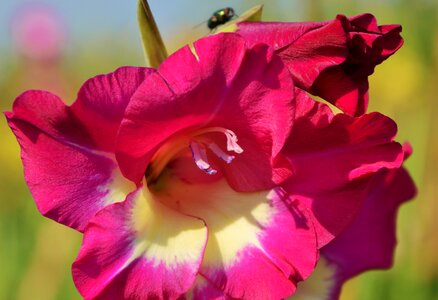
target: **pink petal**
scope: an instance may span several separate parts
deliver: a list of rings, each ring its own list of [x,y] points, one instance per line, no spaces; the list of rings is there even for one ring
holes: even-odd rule
[[[404,40],[400,37],[401,25],[391,25],[377,26],[377,22],[372,14],[365,14],[348,18],[339,14],[335,20],[323,22],[281,23],[266,23],[262,22],[248,23],[244,22],[238,24],[238,33],[248,40],[250,44],[265,43],[272,47],[282,58],[289,69],[294,80],[299,87],[326,100],[342,109],[346,113],[352,115],[361,115],[366,112],[368,99],[368,76],[372,74],[376,65],[380,64],[402,46]]]
[[[55,138],[98,150],[113,152],[114,147],[109,145],[114,143],[115,137],[127,104],[132,94],[147,75],[152,72],[153,69],[128,67],[117,69],[114,73],[98,76],[87,81],[80,90],[78,100],[70,107],[65,105],[60,98],[48,92],[42,91],[28,91],[17,97],[13,105],[13,117],[27,122],[34,125]]]
[[[188,47],[182,48],[167,59],[160,67],[156,73],[147,78],[134,95],[128,107],[119,135],[117,157],[124,175],[134,181],[141,180],[152,157],[163,144],[176,136],[188,135],[195,130],[219,127],[231,130],[238,136],[239,145],[247,149],[230,164],[222,163],[222,170],[232,186],[237,190],[259,190],[271,187],[291,174],[282,163],[278,168],[273,167],[280,159],[275,158],[282,147],[290,129],[290,103],[292,96],[292,82],[280,59],[265,46],[248,48],[242,38],[235,34],[219,34],[199,40],[194,45],[196,57]]]
[[[103,209],[91,220],[86,229],[82,246],[79,255],[73,265],[73,278],[78,289],[85,299],[139,299],[177,299],[187,291],[194,282],[202,258],[207,236],[207,230],[203,222],[195,218],[186,216],[168,208],[155,199],[151,197],[146,188],[141,188],[129,196],[125,202],[112,205]]]
[[[331,66],[340,64],[345,61],[348,51],[346,45],[346,35],[340,21],[336,20],[323,27],[321,22],[293,23],[240,23],[238,33],[248,40],[251,44],[264,43],[272,46],[284,61],[289,69],[294,80],[298,87],[308,90],[311,88],[312,84],[323,70]]]
[[[273,212],[269,224],[259,223],[263,229],[259,236],[259,245],[249,245],[240,251],[232,262],[220,261],[203,261],[200,271],[207,279],[233,298],[242,299],[281,299],[294,293],[298,282],[306,279],[314,269],[318,255],[316,251],[316,242],[314,238],[313,225],[305,209],[296,202],[291,202],[287,195],[280,191],[274,191],[269,195]],[[207,247],[206,256],[212,251],[212,247]],[[254,218],[253,222],[258,222],[258,218]]]
[[[200,274],[198,274],[195,281],[190,290],[180,299],[189,300],[231,300],[232,298],[224,294],[224,292],[219,289],[209,282],[205,277]]]
[[[358,31],[375,33],[379,33],[379,29],[376,18],[371,14],[369,13],[363,13],[365,14],[361,14],[348,18],[349,22],[350,30]],[[339,17],[344,18],[344,15]]]
[[[342,286],[350,278],[362,272],[373,269],[388,269],[392,264],[396,241],[395,234],[396,216],[399,205],[415,196],[416,190],[411,178],[404,168],[390,170],[384,169],[377,173],[370,184],[365,202],[357,216],[347,229],[329,244],[322,249],[322,255],[314,272],[308,279],[299,285],[297,293],[291,299],[295,296],[299,299],[324,299],[335,300],[339,299]]]
[[[99,76],[87,82],[79,94],[79,98],[71,107],[67,106],[56,96],[48,92],[40,91],[29,91],[19,96],[14,103],[12,112],[6,114],[10,126],[13,130],[21,147],[25,178],[41,213],[46,216],[82,232],[89,219],[101,208],[110,203],[125,200],[126,194],[135,189],[135,185],[122,177],[116,163],[112,149],[117,131],[125,108],[136,87],[151,70],[143,68],[121,68],[114,73]]]
[[[115,138],[125,111],[131,97],[147,76],[155,71],[149,68],[129,67],[122,67],[111,73],[97,76],[88,80],[80,89],[76,102],[70,107],[73,114],[87,129],[88,133],[95,142],[95,147],[102,150],[114,152]]]
[[[60,124],[66,120],[61,117],[57,118],[57,105],[46,106],[48,118],[44,120],[35,117],[31,112],[38,113],[35,109],[24,115],[24,119],[32,120],[34,118],[34,124],[29,123],[21,118],[23,111],[21,107],[12,113],[7,113],[8,123],[16,136],[21,148],[21,153],[26,181],[33,196],[40,213],[58,222],[78,230],[83,231],[89,219],[101,208],[111,202],[122,201],[127,193],[135,188],[134,184],[130,183],[120,175],[115,162],[111,157],[96,152],[89,148],[74,143],[60,136],[54,137],[66,128],[70,129],[71,124],[66,122],[67,126],[50,127],[49,123]],[[71,136],[71,140],[80,139],[79,135]],[[49,99],[54,96],[46,94]],[[36,95],[42,96],[43,92]]]
[[[312,93],[319,96],[333,104],[348,114],[358,116],[364,114],[368,106],[369,97],[368,92],[369,85],[367,80],[362,76],[355,77],[345,73],[341,66],[333,66],[335,67],[328,68],[322,72],[313,84],[312,89]],[[333,88],[335,86],[338,88]]]
[[[165,182],[166,188],[161,195],[156,194],[162,202],[172,206],[186,214],[196,216],[203,219],[209,228],[209,237],[202,264],[199,272],[215,289],[208,285],[204,288],[199,287],[191,292],[214,294],[217,288],[227,296],[240,299],[277,299],[286,297],[294,292],[298,281],[304,280],[312,271],[317,260],[316,239],[313,224],[305,208],[291,199],[282,189],[253,193],[239,193],[232,190],[224,180],[203,184],[192,185],[175,178]]]
[[[327,114],[327,110],[322,104],[315,102],[302,93],[296,100],[303,103],[298,106],[292,132],[285,149],[294,170],[294,174],[284,185],[285,189],[296,199],[305,204],[314,215],[319,247],[325,245],[338,234],[351,221],[362,204],[371,175],[383,168],[397,168],[401,165],[403,158],[401,146],[392,140],[396,132],[396,124],[390,119],[377,113],[362,116],[357,118],[353,118],[343,114],[339,114],[333,117]],[[300,105],[304,107],[314,107],[310,111],[300,110]]]
[[[49,92],[32,90],[23,93],[14,100],[12,112],[6,112],[6,118],[13,120],[19,120],[35,127],[56,139],[90,148],[95,144],[89,135],[86,127],[73,117],[69,107],[64,104],[60,98]]]
[[[415,186],[410,176],[404,168],[392,170],[383,170],[375,175],[368,190],[366,200],[357,216],[352,223],[345,231],[329,244],[322,249],[322,254],[336,269],[335,277],[336,281],[333,287],[333,297],[330,299],[336,299],[344,282],[350,278],[362,272],[372,269],[385,269],[391,267],[393,260],[394,251],[396,244],[396,217],[398,208],[401,204],[415,196],[416,192]]]
[[[277,22],[242,22],[238,24],[238,29],[237,33],[245,38],[251,46],[262,43],[270,45],[276,50],[278,50],[293,44],[306,34],[324,25],[324,22],[291,22],[287,23]]]

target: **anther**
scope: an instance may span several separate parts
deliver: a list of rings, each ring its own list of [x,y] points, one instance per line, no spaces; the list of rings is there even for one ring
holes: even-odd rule
[[[229,164],[234,160],[235,156],[226,154],[216,143],[212,142],[208,144],[209,149],[211,149],[213,153],[217,155],[218,157],[224,161]]]
[[[213,175],[217,173],[217,170],[213,169],[209,163],[205,147],[194,141],[191,141],[189,145],[190,148],[192,153],[192,156],[196,164],[199,168],[205,172],[210,175]]]

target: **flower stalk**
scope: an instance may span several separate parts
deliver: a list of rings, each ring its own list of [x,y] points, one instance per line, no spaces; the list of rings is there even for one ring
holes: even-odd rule
[[[150,66],[156,68],[166,59],[168,55],[165,46],[149,5],[147,0],[139,0],[138,3],[137,14],[140,32],[145,56]]]

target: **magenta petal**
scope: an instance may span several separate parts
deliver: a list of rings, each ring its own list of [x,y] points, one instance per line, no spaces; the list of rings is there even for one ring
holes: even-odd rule
[[[327,68],[344,62],[348,52],[346,46],[346,35],[340,22],[336,21],[328,25],[311,31],[307,34],[303,36],[292,44],[282,48],[277,51],[280,56],[288,67],[294,80],[298,87],[309,90],[319,74]]]
[[[285,192],[279,189],[271,191],[267,197],[271,211],[268,223],[264,223],[250,215],[245,218],[261,229],[257,244],[249,244],[238,252],[232,261],[228,261],[220,256],[220,252],[216,254],[216,260],[212,258],[212,253],[216,253],[215,247],[227,248],[229,246],[220,244],[222,241],[211,235],[205,254],[206,258],[199,271],[207,280],[232,298],[243,299],[279,299],[289,296],[295,291],[297,283],[307,278],[314,269],[318,255],[316,248],[316,237],[312,221],[305,209],[296,201],[291,200]],[[209,219],[205,220],[209,225]]]
[[[399,144],[392,141],[396,131],[396,125],[392,120],[378,113],[374,113],[357,118],[353,118],[343,114],[332,117],[323,109],[324,105],[315,102],[303,94],[296,101],[306,103],[303,107],[314,107],[308,112],[298,108],[291,135],[284,152],[289,158],[294,171],[293,175],[284,186],[291,195],[309,207],[310,211],[314,214],[319,246],[325,245],[338,234],[351,221],[362,204],[371,175],[383,168],[397,168],[401,165],[403,158],[402,148]]]
[[[27,122],[34,125],[55,138],[98,150],[113,152],[116,135],[127,104],[137,87],[152,70],[145,68],[125,67],[117,70],[113,73],[97,76],[87,81],[80,90],[77,101],[70,107],[65,105],[59,97],[48,92],[42,91],[28,91],[22,94],[13,103],[13,117]]]
[[[194,282],[202,258],[207,236],[207,231],[202,221],[178,213],[167,208],[153,199],[146,197],[141,188],[129,196],[125,202],[113,204],[99,211],[89,223],[85,231],[83,243],[79,254],[72,267],[73,276],[76,286],[85,299],[95,300],[130,299],[142,300],[153,299],[177,299],[185,293]],[[184,237],[197,238],[192,240]],[[186,244],[181,244],[184,239]]]
[[[363,76],[355,77],[345,73],[341,66],[333,66],[335,67],[328,68],[319,74],[319,76],[312,85],[311,89],[313,93],[325,99],[350,115],[359,116],[366,112],[368,105],[368,81]],[[333,88],[335,86],[338,88]]]
[[[199,272],[207,282],[232,298],[242,299],[281,299],[295,292],[297,282],[306,279],[314,269],[318,255],[316,236],[311,216],[305,207],[291,198],[281,188],[265,191],[249,193],[235,192],[224,179],[204,184],[190,184],[177,177],[170,177],[167,183],[167,188],[156,194],[162,201],[188,215],[201,218],[208,227],[208,242]],[[206,284],[206,293],[214,293],[214,289]],[[190,292],[204,290],[201,283],[198,287]]]
[[[78,230],[82,231],[90,218],[101,208],[111,202],[124,200],[127,191],[136,186],[125,183],[123,178],[118,173],[117,166],[110,153],[105,154],[97,152],[87,130],[77,119],[73,117],[69,108],[57,97],[51,93],[40,91],[30,91],[21,95],[14,103],[13,112],[6,114],[9,125],[16,136],[21,147],[25,178],[39,210],[44,215],[56,221]],[[119,192],[114,192],[114,187]]]
[[[377,33],[379,32],[379,28],[377,22],[377,21],[373,15],[368,13],[364,13],[359,15],[348,18],[349,22],[350,22],[351,30],[366,32],[370,32]],[[343,15],[339,17],[343,18]]]
[[[134,181],[141,180],[154,153],[167,141],[177,136],[181,137],[203,129],[214,128],[223,128],[231,130],[237,135],[240,145],[246,149],[230,164],[223,164],[223,172],[235,190],[252,191],[270,188],[290,174],[284,163],[278,168],[272,166],[282,160],[276,158],[288,135],[290,128],[291,109],[290,102],[293,96],[293,83],[280,58],[274,54],[267,46],[257,46],[250,49],[239,35],[229,33],[209,36],[194,43],[194,54],[189,47],[184,47],[169,57],[160,67],[156,73],[148,77],[134,95],[127,109],[118,138],[117,158],[124,175]]]
[[[286,276],[259,250],[253,248],[247,250],[240,255],[240,262],[235,264],[232,268],[228,268],[222,271],[213,269],[205,270],[202,273],[219,287],[225,290],[225,293],[231,295],[231,299],[238,299],[271,300],[284,298],[292,294],[296,289],[295,284],[288,280]]]
[[[195,281],[192,286],[190,290],[186,294],[186,295],[178,300],[195,300],[193,299],[200,300],[232,300],[232,298],[224,294],[225,293],[215,286],[204,277],[200,274],[198,274]]]
[[[235,71],[232,67],[240,64],[245,51],[243,41],[228,35],[218,35],[208,39],[211,43],[211,53],[207,51],[206,57],[199,61],[188,46],[179,50],[166,59],[160,67],[158,72],[147,78],[134,95],[125,115],[119,135],[117,157],[123,173],[129,178],[138,182],[144,175],[147,166],[152,156],[164,142],[174,135],[192,129],[199,128],[213,118],[222,104],[220,99],[225,90],[225,81],[231,81]],[[221,63],[221,53],[217,52],[224,49],[228,52],[226,56],[230,59],[227,64]],[[209,83],[216,77],[211,78],[211,72],[216,73],[219,81],[217,85]],[[235,47],[219,47],[220,43],[232,43]],[[222,66],[227,66],[231,70],[222,70]],[[203,73],[207,73],[206,78],[202,77]],[[197,44],[203,44],[201,39]]]
[[[56,139],[87,147],[93,147],[94,142],[88,133],[87,128],[76,119],[72,114],[69,107],[65,105],[59,97],[49,92],[43,91],[31,90],[24,93],[17,97],[13,104],[12,112],[6,112],[6,118],[13,120],[20,120],[32,125],[52,137]]]
[[[143,68],[122,68],[111,74],[99,76],[88,81],[81,90],[78,100],[70,107],[65,105],[59,97],[45,91],[29,91],[22,94],[15,100],[12,112],[5,114],[21,146],[26,181],[42,214],[70,227],[82,231],[90,218],[101,208],[110,203],[124,200],[127,193],[133,190],[135,186],[122,177],[115,161],[113,147],[116,135],[123,113],[132,93],[150,70]],[[93,98],[93,91],[97,92]]]
[[[15,134],[21,147],[21,155],[24,167],[25,178],[39,210],[42,214],[58,222],[78,230],[82,232],[90,218],[101,208],[106,204],[106,197],[109,192],[107,186],[112,182],[112,175],[116,165],[112,159],[94,153],[88,149],[56,139],[33,125],[9,115],[8,122]],[[120,201],[124,199],[115,199]]]
[[[324,25],[324,22],[293,22],[289,23],[275,22],[242,22],[238,24],[238,29],[237,33],[245,38],[251,46],[262,43],[272,46],[276,50],[284,48],[282,47],[287,47],[297,41],[304,35],[311,31]]]
[[[97,76],[87,81],[79,91],[77,100],[71,107],[72,113],[88,129],[88,133],[95,142],[95,147],[107,151],[114,151],[115,138],[125,111],[131,97],[145,78],[155,71],[149,68],[129,67],[122,67],[111,73]]]
[[[283,60],[290,71],[295,83],[298,87],[309,90],[316,79],[322,71],[331,66],[340,64],[345,61],[348,54],[346,43],[346,35],[340,21],[336,20],[324,26],[319,22],[291,23],[240,23],[238,33],[248,40],[252,44],[265,43],[273,47]]]
[[[297,86],[328,101],[337,106],[349,115],[361,115],[366,112],[368,97],[368,76],[374,72],[374,68],[398,50],[403,45],[403,40],[400,35],[401,25],[390,25],[378,26],[375,17],[369,13],[348,18],[339,14],[335,20],[323,22],[281,23],[239,23],[237,32],[248,40],[251,44],[264,43],[272,47],[282,58],[289,69],[295,81]]]
[[[383,170],[374,176],[368,191],[367,197],[360,211],[354,221],[345,231],[329,244],[322,249],[322,254],[335,269],[335,283],[332,289],[332,299],[337,299],[343,283],[350,278],[364,271],[372,269],[383,269],[391,267],[393,260],[394,249],[396,244],[396,218],[398,207],[404,202],[414,197],[416,193],[415,185],[407,172],[404,168],[392,170]]]
[[[383,42],[381,55],[384,60],[393,54],[399,49],[401,48],[403,44],[403,40],[400,38],[400,34],[403,28],[399,25],[384,25],[380,27],[380,29],[383,35]]]

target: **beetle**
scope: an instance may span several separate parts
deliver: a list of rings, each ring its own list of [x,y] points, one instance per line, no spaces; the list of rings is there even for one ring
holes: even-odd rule
[[[234,17],[235,15],[234,9],[230,7],[225,7],[225,8],[215,11],[210,18],[207,23],[208,28],[212,30],[213,30],[217,27],[226,23]]]

